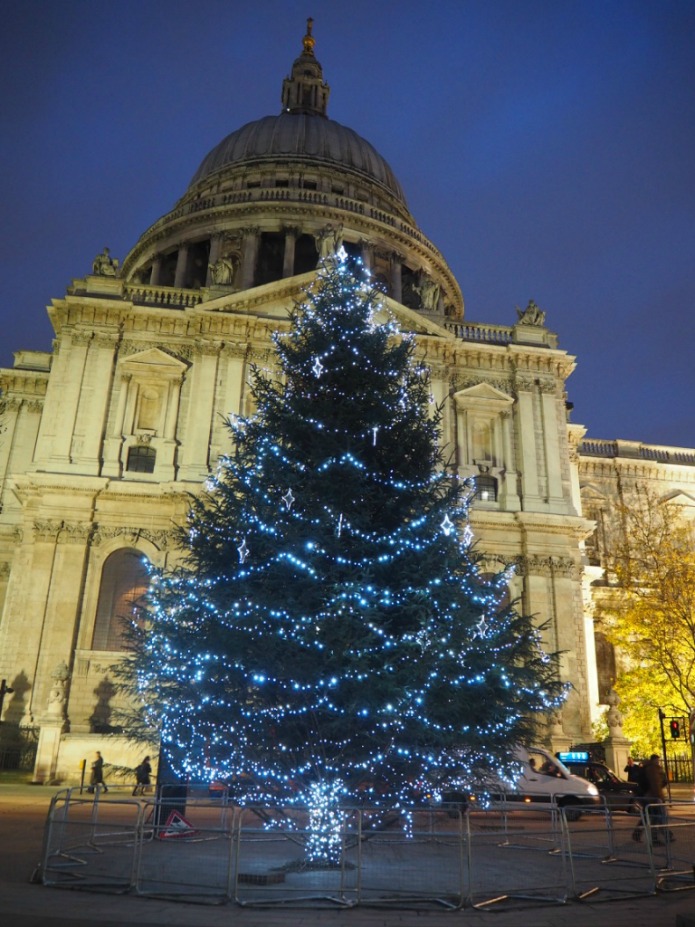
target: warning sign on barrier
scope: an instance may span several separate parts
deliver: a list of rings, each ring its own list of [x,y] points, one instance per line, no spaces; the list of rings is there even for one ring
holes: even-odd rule
[[[160,839],[164,839],[188,837],[194,834],[195,830],[189,822],[176,810],[172,810],[166,821],[164,828],[159,835]]]

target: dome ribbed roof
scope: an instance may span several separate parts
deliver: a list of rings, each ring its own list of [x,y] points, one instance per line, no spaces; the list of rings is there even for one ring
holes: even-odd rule
[[[227,167],[265,159],[289,158],[322,162],[356,171],[388,188],[403,205],[407,206],[402,189],[390,166],[371,144],[351,129],[323,116],[284,112],[275,116],[268,116],[249,123],[228,135],[206,156],[192,179],[190,186]]]

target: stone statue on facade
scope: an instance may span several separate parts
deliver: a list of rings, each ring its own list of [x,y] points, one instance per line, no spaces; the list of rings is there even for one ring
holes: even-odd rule
[[[623,732],[622,728],[623,722],[623,717],[618,707],[620,703],[620,698],[613,688],[608,693],[606,700],[609,706],[606,715],[606,721],[611,736],[616,737],[623,737]]]
[[[437,310],[440,292],[440,287],[429,275],[421,274],[419,286],[413,286],[420,298],[421,308],[424,311],[433,312]]]
[[[212,282],[216,285],[223,285],[228,286],[233,285],[240,262],[239,254],[235,252],[231,252],[219,257],[215,263],[210,265],[210,270]]]
[[[342,226],[335,226],[328,224],[319,233],[314,236],[320,261],[334,256],[342,244]]]
[[[522,310],[518,307],[516,307],[518,318],[518,324],[526,325],[543,326],[545,323],[545,312],[541,310],[533,300],[530,300],[526,308]]]
[[[47,702],[47,714],[53,718],[62,720],[65,716],[66,696],[66,688],[69,677],[69,671],[67,666],[63,660],[54,670],[51,677],[52,683]]]
[[[109,248],[105,247],[102,253],[98,255],[93,261],[92,270],[93,275],[102,276],[116,276],[119,264],[118,260],[111,257]]]

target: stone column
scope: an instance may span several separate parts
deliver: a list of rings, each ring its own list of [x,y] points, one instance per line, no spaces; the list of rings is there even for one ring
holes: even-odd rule
[[[373,246],[367,239],[360,239],[359,243],[362,262],[366,269],[370,271],[370,273],[374,273],[375,263],[375,251]]]
[[[520,460],[522,495],[522,505],[524,510],[537,510],[540,499],[538,472],[538,462],[536,450],[535,418],[534,413],[533,392],[535,385],[531,377],[518,376],[515,385],[517,394],[518,412],[516,422],[516,430],[518,441]]]
[[[174,286],[178,288],[184,288],[187,273],[188,261],[188,244],[182,244],[179,248],[177,258]]]
[[[390,275],[391,294],[393,299],[401,304],[402,300],[402,257],[396,253],[391,254],[390,266],[391,270]]]
[[[5,400],[5,408],[3,420],[4,432],[0,441],[0,478],[5,474],[8,468],[14,445],[15,431],[22,400],[17,398],[12,397]]]
[[[40,457],[47,470],[70,471],[71,452],[79,403],[82,395],[88,347],[92,339],[92,331],[74,331],[69,339],[62,342],[56,358],[54,355],[54,367],[46,399],[46,405],[41,425],[41,433],[37,447],[41,446]],[[44,445],[44,438],[50,438]]]
[[[560,424],[558,423],[557,412],[558,407],[555,386],[555,382],[549,381],[541,381],[540,388],[541,411],[543,423],[544,449],[546,458],[547,488],[548,502],[552,505],[564,504],[562,481],[562,476],[559,463],[562,457],[559,441]],[[561,427],[566,430],[566,424],[563,420]]]
[[[102,451],[102,437],[105,430],[112,379],[111,374],[116,346],[116,337],[102,333],[96,333],[90,344],[85,367],[83,400],[80,404],[75,429],[75,440],[72,452],[72,460],[80,466],[80,472],[98,476],[101,463]]]
[[[223,453],[228,452],[230,436],[224,422],[232,417],[243,413],[242,400],[246,367],[246,359],[249,348],[246,342],[225,343],[221,351],[219,366],[219,386],[216,392],[216,406],[212,416],[211,460],[215,460]]]
[[[505,511],[519,511],[521,507],[518,492],[518,475],[512,450],[511,431],[513,424],[512,413],[508,410],[500,414],[501,443],[503,450],[503,461],[504,473],[500,488],[500,500]]]
[[[156,286],[159,285],[161,271],[162,255],[158,253],[154,256],[151,269],[150,281],[150,285]]]
[[[104,442],[104,460],[102,470],[102,475],[120,477],[122,470],[121,451],[123,443],[123,428],[125,416],[126,405],[132,377],[130,373],[121,373],[118,388],[118,403],[112,429]],[[116,383],[119,378],[117,374]]]
[[[190,374],[190,396],[187,419],[181,437],[181,446],[179,452],[180,464],[178,474],[178,479],[198,481],[205,479],[209,471],[209,452],[211,423],[214,417],[214,405],[217,377],[219,344],[207,342],[198,342],[194,348],[194,360]]]
[[[157,449],[156,472],[158,479],[163,482],[172,481],[177,478],[175,457],[178,444],[176,439],[176,435],[182,380],[181,376],[170,378],[167,387],[166,413],[161,440],[157,440]]]
[[[572,747],[572,738],[565,733],[562,721],[562,714],[559,712],[553,712],[549,718],[549,731],[550,741],[554,752],[566,752]]]
[[[219,259],[222,248],[223,238],[223,234],[218,234],[212,237],[205,284],[208,287],[213,284],[212,275],[212,268]]]
[[[239,288],[242,290],[250,289],[253,285],[258,248],[259,234],[259,227],[249,227],[242,229],[243,236],[241,265],[239,273]]]
[[[296,242],[299,232],[298,227],[287,227],[283,229],[285,237],[283,264],[283,278],[290,277],[294,274],[295,249]]]

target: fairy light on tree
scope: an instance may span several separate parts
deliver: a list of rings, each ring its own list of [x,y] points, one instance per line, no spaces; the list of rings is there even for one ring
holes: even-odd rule
[[[295,802],[311,807],[312,831],[306,854],[331,865],[339,854],[337,807],[365,799],[387,807],[408,808],[418,801],[420,783],[431,778],[469,786],[490,771],[513,773],[512,746],[531,738],[539,714],[557,706],[563,698],[554,660],[543,653],[533,621],[506,604],[508,569],[486,581],[477,568],[466,517],[472,489],[447,469],[440,447],[440,410],[432,406],[430,372],[417,360],[415,339],[401,333],[393,320],[378,321],[380,293],[370,285],[368,272],[342,251],[325,262],[291,318],[290,331],[274,338],[281,377],[256,369],[252,377],[256,413],[229,421],[232,448],[202,497],[194,501],[181,540],[186,555],[179,567],[155,574],[150,596],[149,629],[132,655],[131,668],[146,721],[158,729],[171,766],[182,777],[233,781],[237,800]]]

